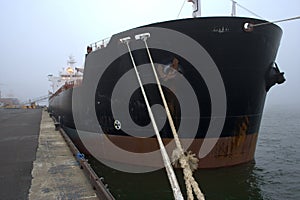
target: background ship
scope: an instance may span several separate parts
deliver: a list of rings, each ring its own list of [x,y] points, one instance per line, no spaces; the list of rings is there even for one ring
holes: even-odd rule
[[[275,84],[284,82],[284,77],[276,65],[275,60],[282,33],[281,29],[274,24],[258,19],[234,17],[198,17],[198,18],[175,20],[152,24],[130,30],[114,35],[107,41],[101,41],[88,47],[84,69],[75,69],[71,66],[57,78],[49,77],[53,84],[54,91],[49,100],[49,111],[64,127],[81,151],[92,154],[96,158],[105,163],[109,161],[134,165],[157,167],[161,166],[161,160],[153,154],[159,148],[151,126],[149,117],[143,97],[133,72],[133,64],[126,46],[119,41],[123,38],[131,37],[132,54],[139,69],[150,104],[159,123],[160,134],[170,154],[174,148],[173,136],[170,129],[159,93],[149,66],[150,61],[143,43],[135,40],[135,36],[142,33],[150,33],[148,41],[152,57],[155,63],[175,126],[185,150],[192,150],[200,159],[199,168],[209,168],[229,166],[247,162],[253,160],[266,95],[268,90]],[[113,145],[122,150],[112,150]],[[135,159],[135,155],[147,155]],[[74,134],[75,128],[79,134]],[[75,63],[69,62],[70,66]]]

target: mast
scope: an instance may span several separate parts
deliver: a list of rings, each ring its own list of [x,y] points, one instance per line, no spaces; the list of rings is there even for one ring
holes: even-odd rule
[[[237,2],[233,0],[232,1],[232,11],[231,16],[236,16],[236,6]]]
[[[76,62],[73,56],[69,56],[69,60],[67,62],[68,66],[69,64],[72,69],[73,67],[73,66]]]
[[[201,17],[201,0],[189,0],[187,1],[193,3],[193,14],[192,14],[194,18],[199,17]]]

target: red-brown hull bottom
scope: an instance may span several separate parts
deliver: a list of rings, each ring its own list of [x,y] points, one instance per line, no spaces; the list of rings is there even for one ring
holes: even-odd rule
[[[210,152],[204,157],[199,159],[198,168],[214,168],[231,166],[240,164],[248,162],[253,160],[255,152],[258,134],[255,133],[246,135],[245,134],[232,137],[223,137],[219,138],[214,146]],[[158,149],[158,144],[156,138],[141,138],[125,136],[118,136],[106,135],[106,136],[112,144],[130,153],[136,153],[145,156],[145,162],[136,162],[132,163],[130,159],[118,159],[118,155],[117,157],[112,156],[114,153],[108,148],[100,148],[105,152],[101,155],[101,159],[110,161],[120,163],[131,165],[136,165],[150,167],[156,167],[162,165],[160,155],[152,158],[151,157],[147,158],[147,153],[159,150]],[[199,139],[180,139],[183,146],[189,146],[188,151],[189,150],[198,155],[204,139],[203,138]],[[163,139],[164,144],[168,145],[167,150],[168,153],[171,157],[172,152],[175,148],[174,142],[171,142],[171,139]],[[84,138],[89,144],[93,146],[92,149],[97,148],[97,144],[95,138],[91,137]],[[77,143],[78,139],[73,142]]]

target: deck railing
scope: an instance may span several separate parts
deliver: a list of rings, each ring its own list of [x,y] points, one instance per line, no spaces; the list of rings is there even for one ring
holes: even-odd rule
[[[108,38],[103,39],[89,45],[91,48],[92,46],[92,49],[93,51],[99,49],[105,48],[109,42],[111,38],[112,37],[108,37]]]

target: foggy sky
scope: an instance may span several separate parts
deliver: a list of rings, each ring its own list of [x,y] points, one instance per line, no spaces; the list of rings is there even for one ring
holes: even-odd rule
[[[0,2],[0,25],[1,29],[0,46],[0,88],[3,96],[13,96],[22,100],[26,100],[47,94],[50,89],[50,84],[47,79],[48,74],[57,75],[60,70],[66,66],[68,56],[73,54],[79,67],[84,65],[84,56],[87,45],[122,31],[139,26],[155,22],[176,19],[182,4],[184,0],[153,0],[149,1],[133,0],[117,0],[111,1],[95,0],[11,0]],[[300,100],[300,20],[277,24],[284,30],[280,48],[276,60],[281,70],[285,72],[285,76],[287,80],[284,84],[271,88],[267,98],[267,105],[299,104]],[[237,0],[237,2],[266,19],[271,21],[298,16],[300,15],[300,0],[294,0],[277,1],[271,0]],[[228,16],[231,12],[231,2],[227,0],[202,0],[202,10],[203,16]],[[179,18],[191,17],[191,3],[186,2]],[[238,16],[256,17],[238,8],[236,12]]]

